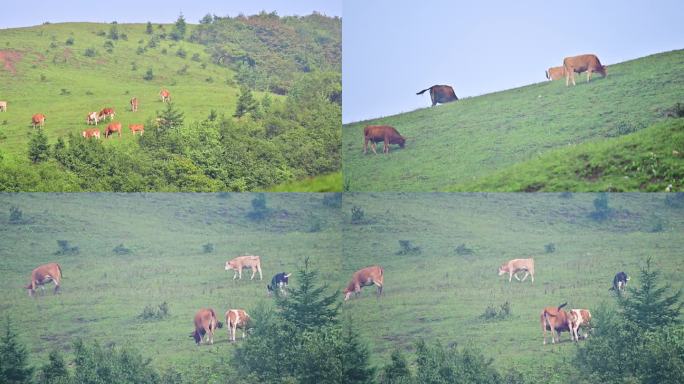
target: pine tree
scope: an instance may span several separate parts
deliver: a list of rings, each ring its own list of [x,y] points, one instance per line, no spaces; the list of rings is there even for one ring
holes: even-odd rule
[[[257,102],[254,98],[250,89],[244,86],[243,86],[238,97],[237,105],[236,110],[233,116],[239,118],[240,118],[246,114],[255,111],[257,107]]]
[[[37,380],[39,384],[54,384],[69,383],[69,376],[64,359],[60,352],[56,350],[52,350],[49,355],[49,362],[41,368]]]
[[[622,309],[626,318],[643,330],[652,330],[673,324],[680,324],[679,317],[683,304],[679,302],[682,293],[681,289],[671,296],[666,295],[670,285],[658,286],[658,282],[660,271],[655,270],[651,271],[651,256],[646,261],[646,266],[641,268],[640,288],[628,288],[630,293],[629,297],[621,297],[618,302]]]
[[[370,366],[370,353],[368,347],[362,343],[358,334],[353,327],[353,322],[350,315],[345,321],[346,325],[342,331],[340,356],[342,368],[342,376],[345,383],[373,383],[375,373],[375,369]]]
[[[411,373],[408,367],[408,363],[405,356],[396,348],[391,355],[391,362],[382,369],[382,376],[380,380],[380,384],[394,384],[411,382]]]
[[[153,30],[152,23],[149,21],[148,20],[146,27],[146,34],[153,34]]]
[[[17,337],[11,327],[9,316],[7,316],[5,333],[0,339],[0,383],[6,383],[10,384],[19,383],[30,383],[33,371],[33,368],[28,365],[28,353],[25,347],[17,342]]]
[[[37,163],[48,160],[49,155],[49,149],[48,140],[42,128],[38,128],[36,132],[32,136],[28,144],[29,148],[29,158],[33,163]]]
[[[167,103],[166,108],[163,112],[157,115],[158,120],[160,129],[164,131],[170,129],[178,128],[182,126],[184,121],[184,114],[181,110],[176,109],[173,103]]]
[[[287,296],[276,295],[277,305],[281,312],[281,316],[287,324],[290,324],[293,328],[304,331],[337,323],[336,319],[341,303],[336,303],[339,295],[339,290],[329,295],[324,294],[328,288],[327,284],[320,286],[317,285],[318,275],[317,271],[311,270],[308,256],[304,261],[304,266],[297,273],[296,279],[298,283],[298,287],[292,287],[288,292]]]

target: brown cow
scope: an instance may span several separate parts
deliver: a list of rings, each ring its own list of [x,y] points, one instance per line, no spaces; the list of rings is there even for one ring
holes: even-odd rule
[[[98,117],[100,120],[104,120],[109,117],[110,121],[113,120],[113,119],[115,115],[115,112],[113,108],[104,108],[99,112]]]
[[[366,126],[364,129],[364,154],[367,153],[368,142],[371,141],[371,148],[374,154],[377,154],[376,149],[376,142],[384,142],[383,153],[389,153],[389,144],[398,144],[400,148],[404,148],[406,138],[402,137],[394,127],[388,126]]]
[[[62,277],[62,273],[60,265],[56,263],[48,263],[40,266],[34,269],[31,274],[31,282],[26,287],[31,298],[35,293],[36,286],[40,285],[42,290],[44,293],[44,285],[52,281],[55,285],[54,291],[55,295],[59,290]]]
[[[432,107],[439,103],[443,104],[449,102],[458,100],[452,87],[447,85],[434,85],[415,94],[421,95],[429,89],[432,103]]]
[[[195,330],[191,335],[194,339],[197,345],[201,343],[206,333],[209,342],[213,345],[213,337],[214,331],[218,328],[222,328],[223,324],[217,320],[216,315],[214,310],[210,308],[202,308],[195,314],[194,321]]]
[[[117,132],[119,137],[121,137],[122,125],[119,121],[114,123],[110,123],[107,127],[105,131],[105,138],[108,138],[116,132]]]
[[[582,326],[587,329],[591,329],[591,314],[589,310],[585,309],[571,309],[569,313],[571,325],[571,335],[574,341],[579,341],[579,335],[578,331],[581,325]],[[589,336],[586,332],[583,338],[585,339]]]
[[[34,114],[32,117],[32,124],[34,128],[37,126],[43,127],[46,119],[46,116],[42,114],[38,113],[39,114]]]
[[[95,137],[96,139],[100,139],[100,130],[97,128],[90,128],[92,129],[87,129],[83,131],[82,132],[82,137],[87,138]]]
[[[545,307],[540,315],[540,319],[544,337],[544,346],[546,343],[546,332],[547,330],[551,331],[552,343],[556,342],[555,334],[557,334],[557,339],[560,344],[560,333],[563,331],[571,332],[571,326],[570,317],[567,312],[562,309],[568,303],[564,303],[557,307]]]
[[[86,119],[86,123],[90,125],[92,124],[97,125],[99,121],[100,120],[101,120],[97,112],[90,112],[89,114],[88,112]]]
[[[242,338],[245,339],[245,331],[249,324],[250,318],[248,314],[244,310],[240,309],[229,309],[225,314],[225,320],[228,330],[229,341],[236,342],[236,334],[237,328],[241,328],[243,332]]]
[[[138,108],[138,101],[137,97],[133,97],[130,101],[131,109],[132,112],[137,112]]]
[[[240,256],[226,262],[225,267],[225,271],[234,270],[234,275],[233,279],[237,278],[241,279],[242,269],[244,268],[248,268],[252,269],[252,275],[250,279],[251,281],[255,276],[256,272],[258,272],[261,280],[262,280],[262,272],[260,264],[260,257],[252,255],[248,255],[244,256]]]
[[[166,103],[171,101],[170,96],[170,92],[166,89],[162,88],[159,93],[160,97],[162,102]]]
[[[533,257],[528,259],[514,259],[509,261],[505,263],[500,266],[498,272],[498,277],[506,273],[509,273],[509,281],[510,283],[514,274],[518,281],[524,281],[528,275],[531,276],[532,284],[534,281],[534,261]],[[522,271],[526,273],[522,280],[518,277],[517,273]]]
[[[7,102],[5,101],[0,101],[0,111],[5,112],[7,111]]]
[[[384,277],[384,269],[380,266],[376,265],[364,268],[354,273],[350,282],[343,292],[345,296],[343,301],[347,301],[353,293],[357,296],[360,294],[362,287],[366,286],[377,285],[377,295],[379,298],[382,294]]]
[[[546,73],[546,78],[551,81],[560,79],[564,77],[565,75],[565,71],[564,67],[560,66],[561,67],[552,67],[548,69],[545,73]]]
[[[130,130],[135,136],[136,132],[140,132],[140,136],[142,136],[144,132],[144,125],[142,124],[133,124],[129,125],[129,127]]]
[[[563,63],[566,79],[566,86],[568,86],[571,78],[573,85],[576,85],[574,74],[577,73],[587,72],[587,82],[589,82],[591,77],[592,72],[599,72],[603,77],[607,77],[607,72],[606,67],[601,64],[597,56],[593,54],[586,54],[577,56],[564,58]]]

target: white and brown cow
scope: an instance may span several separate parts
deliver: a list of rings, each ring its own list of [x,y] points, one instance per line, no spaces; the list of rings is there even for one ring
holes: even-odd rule
[[[44,114],[40,113],[36,114],[35,113],[32,117],[32,125],[34,128],[38,126],[43,127],[46,120],[46,116]]]
[[[7,111],[7,101],[0,101],[0,111],[5,112]]]
[[[34,297],[36,286],[40,286],[44,293],[44,285],[53,281],[55,285],[54,291],[55,295],[59,291],[62,277],[62,273],[60,265],[57,263],[48,263],[40,266],[34,269],[31,274],[31,282],[25,287],[28,291],[29,296]]]
[[[101,120],[97,112],[91,112],[87,114],[86,119],[86,123],[90,125],[97,125],[100,120]]]
[[[97,128],[90,128],[92,129],[87,129],[83,131],[82,132],[82,137],[87,138],[91,138],[93,137],[97,139],[100,139],[100,130]]]
[[[200,344],[206,335],[207,341],[211,344],[213,344],[213,334],[217,328],[222,328],[223,324],[217,320],[216,315],[214,310],[210,308],[201,308],[196,314],[194,318],[194,323],[195,329],[190,336],[194,338],[196,344]]]
[[[566,311],[562,309],[568,303],[564,303],[557,307],[545,307],[541,313],[540,320],[544,339],[543,344],[546,345],[546,332],[551,330],[552,343],[560,342],[560,332],[565,331],[570,332],[572,338],[572,328],[570,316]]]
[[[377,287],[377,295],[379,298],[382,294],[384,279],[384,269],[380,266],[376,265],[374,266],[370,266],[357,271],[353,274],[352,279],[344,290],[344,301],[346,301],[350,298],[352,294],[359,295],[362,287],[374,285]]]
[[[240,309],[229,309],[225,314],[225,320],[228,330],[229,341],[236,342],[236,334],[237,328],[242,328],[242,338],[244,339],[246,330],[249,325],[250,317],[244,310]]]
[[[560,79],[564,77],[565,77],[565,71],[564,67],[560,66],[561,67],[553,67],[549,68],[546,72],[546,78],[551,81]]]
[[[571,309],[569,313],[571,325],[571,335],[574,341],[579,341],[579,335],[578,331],[580,327],[590,330],[591,328],[591,314],[589,310],[585,309]],[[587,332],[583,337],[585,340],[588,336]]]
[[[170,92],[166,89],[162,88],[159,93],[160,98],[163,103],[166,103],[171,101],[170,94]]]
[[[108,118],[109,118],[111,122],[115,116],[115,110],[112,108],[103,108],[98,114],[98,119],[102,121],[103,121]]]
[[[132,97],[130,101],[131,111],[133,112],[137,112],[139,103],[137,97]]]
[[[247,255],[243,256],[240,256],[226,262],[225,267],[225,271],[234,270],[234,275],[233,279],[237,278],[241,279],[242,269],[245,268],[250,268],[252,271],[252,275],[250,279],[251,281],[255,276],[256,272],[260,273],[259,274],[259,279],[262,280],[262,272],[260,264],[260,257],[252,255]]]
[[[524,281],[528,275],[531,276],[532,284],[534,281],[534,261],[533,257],[528,259],[514,259],[507,262],[503,264],[499,267],[498,274],[500,276],[506,273],[510,274],[509,275],[509,281],[510,283],[514,274],[517,281]],[[522,280],[517,275],[518,272],[525,272],[525,275]]]

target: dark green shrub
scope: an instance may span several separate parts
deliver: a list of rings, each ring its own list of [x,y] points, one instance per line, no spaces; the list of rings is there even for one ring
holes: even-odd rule
[[[464,244],[466,243],[463,243],[461,244],[455,248],[455,251],[458,255],[463,256],[471,255],[474,253],[473,249],[469,248]]]
[[[202,248],[204,253],[211,253],[213,252],[215,248],[213,243],[207,243],[202,246]]]
[[[262,193],[258,193],[251,203],[252,205],[252,211],[248,212],[247,216],[250,220],[257,221],[261,221],[269,217],[272,211],[267,207],[266,199],[266,195]]]
[[[97,51],[93,48],[86,48],[84,52],[84,56],[89,57],[94,57],[97,55]]]
[[[556,247],[554,243],[549,243],[544,246],[544,248],[546,253],[553,253],[556,251]]]
[[[130,254],[133,252],[131,250],[123,245],[123,243],[121,243],[111,250],[116,254],[119,255],[125,255]]]
[[[65,43],[68,47],[69,46],[73,45],[75,40],[74,39],[73,37],[70,37],[66,39]]]
[[[142,312],[138,316],[138,318],[146,321],[150,321],[161,320],[169,316],[169,308],[166,301],[156,306],[148,305],[144,307]]]
[[[342,205],[342,198],[343,194],[341,193],[325,193],[323,199],[323,205],[332,208],[340,208]]]
[[[149,68],[143,76],[143,79],[149,81],[154,79],[154,74],[152,68]]]
[[[57,255],[77,255],[81,252],[78,246],[71,246],[67,240],[57,240],[58,248],[59,249],[52,254]]]
[[[362,208],[355,206],[351,208],[351,223],[354,224],[359,224],[363,222],[364,220],[364,212]]]
[[[418,246],[414,246],[412,245],[410,240],[399,240],[400,250],[396,252],[396,255],[418,254],[422,253],[421,252],[421,248]]]
[[[25,223],[24,222],[23,217],[23,213],[20,208],[14,207],[10,207],[10,214],[8,222],[11,224],[16,225]]]

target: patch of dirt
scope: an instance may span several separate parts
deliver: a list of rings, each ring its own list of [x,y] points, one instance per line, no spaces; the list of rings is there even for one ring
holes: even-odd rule
[[[522,191],[525,192],[536,192],[542,189],[545,185],[542,183],[534,183],[529,185]]]
[[[23,57],[23,53],[19,51],[13,50],[0,50],[0,64],[2,64],[3,68],[9,72],[13,75],[16,75],[17,71],[16,70],[16,64],[20,62]]]
[[[587,166],[586,171],[587,171],[584,176],[584,178],[590,181],[595,181],[599,179],[603,174],[604,169],[598,166],[590,167],[592,166]]]

